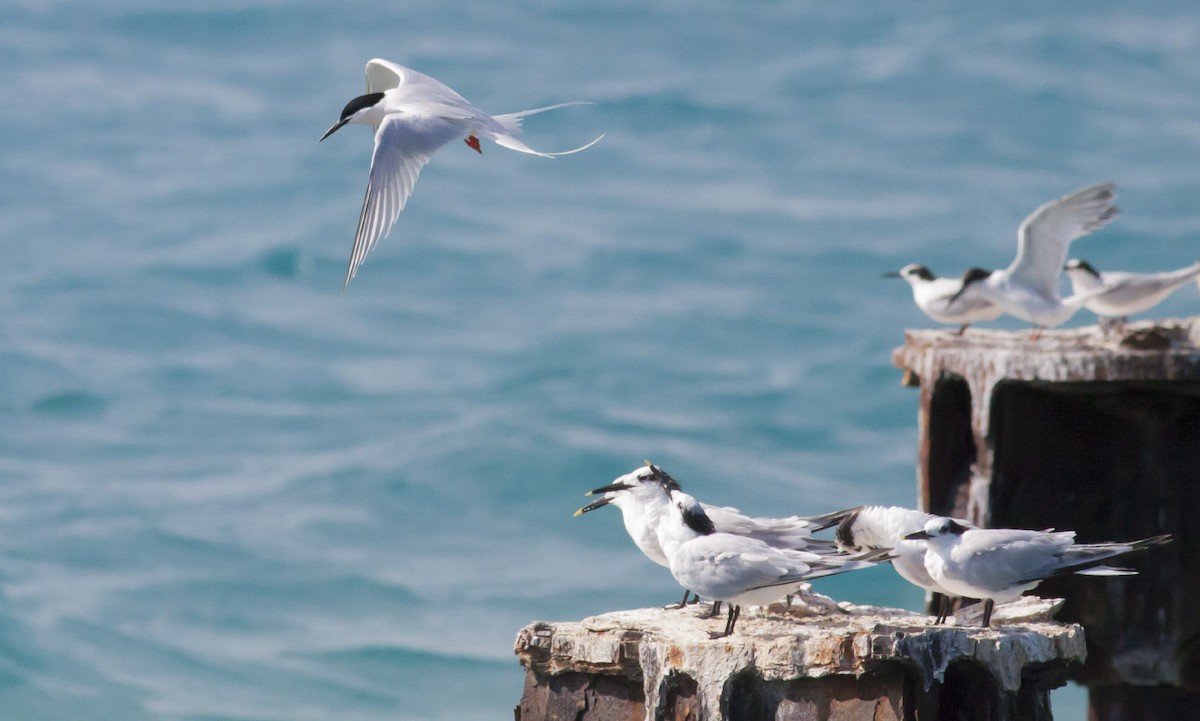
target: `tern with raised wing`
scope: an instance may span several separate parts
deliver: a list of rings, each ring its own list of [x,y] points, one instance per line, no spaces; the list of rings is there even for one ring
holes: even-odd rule
[[[963,300],[984,300],[998,306],[1009,314],[1033,324],[1036,338],[1040,328],[1057,326],[1069,319],[1098,290],[1062,298],[1059,290],[1060,278],[1071,242],[1110,223],[1120,211],[1112,204],[1115,198],[1115,183],[1102,183],[1084,188],[1042,205],[1019,225],[1017,255],[1008,268],[992,271],[977,269],[964,275],[962,288],[951,298],[951,304]]]

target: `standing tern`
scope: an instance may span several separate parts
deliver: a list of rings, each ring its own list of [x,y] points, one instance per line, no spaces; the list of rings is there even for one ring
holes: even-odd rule
[[[1123,323],[1129,316],[1149,309],[1155,306],[1180,287],[1200,277],[1200,262],[1178,270],[1153,273],[1115,272],[1111,271],[1101,272],[1084,260],[1073,259],[1067,262],[1065,269],[1076,294],[1103,289],[1100,293],[1087,299],[1083,305],[1098,316],[1118,319],[1118,323]]]
[[[949,518],[934,518],[927,522],[924,529],[907,536],[908,540],[927,540],[926,569],[934,581],[956,595],[985,600],[982,627],[989,627],[994,604],[1015,600],[1025,591],[1033,589],[1048,577],[1072,573],[1103,576],[1134,575],[1136,571],[1102,565],[1107,559],[1171,541],[1169,534],[1123,543],[1074,544],[1075,533],[1008,529],[973,529]]]
[[[595,144],[603,135],[581,147],[556,153],[536,151],[514,137],[520,132],[522,119],[526,116],[580,103],[565,103],[493,117],[476,108],[455,91],[432,77],[383,59],[372,59],[366,63],[366,93],[351,100],[343,109],[340,119],[321,137],[322,141],[348,123],[368,124],[375,128],[375,141],[369,178],[345,282],[349,283],[368,253],[390,230],[413,190],[420,171],[438,149],[456,138],[462,138],[470,148],[482,154],[479,137],[483,137],[512,150],[543,157],[552,157],[579,152]]]
[[[578,516],[610,504],[620,509],[625,528],[637,547],[653,562],[669,569],[669,561],[659,542],[657,531],[659,519],[671,509],[670,492],[681,490],[678,482],[659,467],[646,461],[646,465],[618,478],[611,484],[589,491],[588,495],[599,495],[600,499],[577,510],[574,515]],[[812,517],[757,518],[744,515],[736,508],[700,504],[718,531],[755,539],[780,548],[806,550],[822,553],[836,553],[836,548],[826,541],[810,538],[813,533],[834,526],[853,509]],[[680,608],[685,604],[689,594],[685,592]]]
[[[823,555],[807,551],[776,548],[763,541],[718,531],[700,503],[682,491],[672,491],[669,510],[660,516],[657,531],[660,544],[669,561],[671,573],[681,586],[715,602],[725,601],[729,607],[724,632],[710,634],[713,639],[732,634],[743,605],[766,605],[798,592],[807,580],[874,566],[888,556],[886,552],[857,555]]]
[[[926,540],[906,540],[907,535],[922,531],[927,523],[941,517],[925,512],[901,507],[865,506],[845,517],[838,526],[836,536],[839,547],[848,552],[859,552],[875,550],[891,550],[893,556],[891,563],[895,571],[908,582],[927,591],[941,594],[935,625],[943,623],[950,611],[951,599],[956,595],[932,579],[925,566]],[[959,519],[958,524],[974,527]]]
[[[1059,294],[1059,280],[1071,241],[1105,226],[1115,218],[1119,211],[1113,204],[1115,197],[1115,183],[1104,183],[1086,187],[1056,200],[1045,203],[1028,216],[1019,226],[1017,256],[1007,268],[994,271],[978,269],[963,275],[963,286],[951,299],[951,304],[961,299],[989,301],[1014,316],[1033,324],[1035,339],[1043,327],[1054,327],[1068,320],[1096,291],[1073,295],[1065,300]]]
[[[885,273],[883,277],[900,277],[910,284],[915,303],[921,311],[934,320],[941,323],[959,325],[959,335],[963,334],[968,326],[973,322],[994,320],[1003,313],[1002,309],[984,298],[957,298],[963,287],[963,279],[978,269],[971,269],[960,278],[939,278],[924,265],[914,263],[905,266],[898,271]]]

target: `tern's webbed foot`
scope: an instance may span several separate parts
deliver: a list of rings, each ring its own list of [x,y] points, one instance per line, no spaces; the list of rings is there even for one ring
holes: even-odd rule
[[[477,153],[482,154],[480,142],[478,138],[473,135],[469,135],[464,141],[469,147],[477,152]]]

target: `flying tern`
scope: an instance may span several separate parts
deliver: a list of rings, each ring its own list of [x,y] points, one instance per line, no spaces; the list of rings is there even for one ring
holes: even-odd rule
[[[476,108],[456,92],[436,79],[387,60],[373,59],[366,63],[366,94],[356,97],[346,104],[339,119],[321,137],[322,141],[346,124],[355,123],[370,125],[375,128],[375,140],[369,177],[345,282],[353,279],[365,257],[390,230],[413,190],[420,171],[437,149],[457,138],[463,139],[469,147],[482,154],[479,137],[486,138],[505,148],[542,157],[552,157],[579,152],[597,143],[603,136],[572,150],[550,153],[534,150],[515,137],[520,132],[522,119],[526,116],[580,103],[563,103],[515,113],[491,116]]]
[[[969,270],[961,278],[939,278],[926,266],[914,263],[905,266],[898,271],[885,273],[883,277],[898,277],[904,279],[911,287],[913,298],[919,309],[932,319],[940,323],[960,325],[960,336],[971,323],[993,320],[1003,313],[1002,309],[983,298],[955,298],[963,288],[963,278],[976,269]]]
[[[1200,279],[1200,262],[1178,270],[1153,273],[1142,273],[1111,271],[1101,272],[1084,260],[1072,259],[1064,266],[1076,295],[1102,289],[1100,293],[1087,299],[1083,305],[1098,316],[1118,319],[1121,323],[1129,316],[1154,307],[1179,288],[1193,280]]]
[[[1028,216],[1019,226],[1017,256],[1007,268],[993,271],[974,269],[963,276],[961,289],[949,300],[951,304],[963,300],[983,300],[995,304],[1009,314],[1033,324],[1035,337],[1041,327],[1053,327],[1065,322],[1098,290],[1062,298],[1059,291],[1059,280],[1071,241],[1107,225],[1120,212],[1113,204],[1116,186],[1111,182],[1086,187],[1056,200],[1045,203]]]
[[[1075,533],[1008,529],[973,529],[949,518],[934,518],[927,522],[923,529],[907,536],[907,540],[927,540],[925,566],[932,580],[955,595],[985,600],[982,626],[989,626],[994,604],[1015,600],[1025,591],[1033,589],[1048,577],[1072,573],[1103,576],[1132,575],[1135,571],[1102,565],[1107,559],[1168,542],[1172,537],[1163,535],[1125,543],[1074,544]]]

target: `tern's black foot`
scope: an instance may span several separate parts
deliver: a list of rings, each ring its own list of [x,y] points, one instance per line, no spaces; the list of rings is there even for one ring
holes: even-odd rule
[[[671,605],[663,606],[664,610],[676,610],[684,608],[689,602],[690,591],[686,590],[681,601]],[[694,602],[698,602],[699,598],[697,595]]]
[[[721,601],[714,601],[709,611],[705,614],[698,617],[702,619],[710,619],[719,616]]]
[[[991,618],[994,607],[994,599],[985,599],[982,622],[982,627],[986,628],[990,627]]]
[[[934,625],[940,625],[944,624],[948,617],[952,605],[950,600],[945,594],[939,594],[938,612],[935,620]]]
[[[710,639],[716,639],[730,636],[733,632],[737,621],[740,615],[740,607],[729,603],[728,606],[728,616],[726,626],[723,632],[718,633],[710,632]]]

